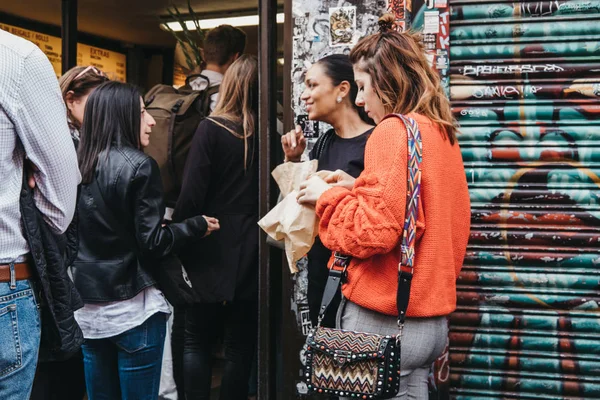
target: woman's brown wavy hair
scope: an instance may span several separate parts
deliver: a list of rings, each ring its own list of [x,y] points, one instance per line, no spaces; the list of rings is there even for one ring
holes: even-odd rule
[[[96,69],[90,69],[80,76],[81,73],[86,70],[87,66],[76,66],[69,70],[59,78],[59,84],[64,103],[67,103],[68,92],[72,92],[73,99],[76,100],[86,95],[109,79],[105,74]],[[67,108],[67,117],[69,125],[73,128],[79,130],[81,129],[80,123],[73,118],[68,107]]]
[[[394,30],[394,16],[389,14],[381,17],[379,21],[380,32],[361,39],[350,53],[350,60],[359,69],[370,75],[375,92],[381,100],[387,113],[397,113],[406,114],[414,112],[424,115],[438,125],[453,145],[456,140],[457,125],[451,110],[450,103],[444,91],[438,74],[429,64],[425,56],[424,46],[420,43],[418,34],[410,32],[398,32]]]

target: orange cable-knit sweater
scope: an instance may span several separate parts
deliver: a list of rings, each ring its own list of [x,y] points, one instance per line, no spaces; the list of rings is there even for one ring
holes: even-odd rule
[[[349,265],[347,282],[342,287],[344,296],[360,306],[388,315],[397,315],[396,298],[401,239],[405,215],[407,180],[407,131],[400,118],[389,118],[382,121],[371,134],[365,149],[365,167],[351,191],[344,188],[333,188],[325,192],[317,202],[316,211],[320,218],[319,235],[326,248],[354,257]],[[462,158],[458,144],[452,145],[429,119],[417,114],[408,114],[418,122],[423,142],[422,177],[417,230],[415,264],[407,317],[429,317],[447,315],[456,309],[456,280],[462,266],[470,231],[470,201]]]

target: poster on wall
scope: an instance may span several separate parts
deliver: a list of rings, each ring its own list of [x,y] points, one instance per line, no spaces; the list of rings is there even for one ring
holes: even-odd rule
[[[426,11],[424,14],[424,19],[423,34],[438,34],[440,30],[439,19],[439,11],[435,10],[436,11]]]
[[[405,31],[407,26],[410,22],[410,18],[412,7],[412,0],[389,0],[388,7],[387,11],[395,16],[396,22],[395,20],[396,29],[401,32]]]
[[[337,7],[329,9],[330,39],[330,44],[332,47],[345,46],[353,46],[356,42],[356,7]]]
[[[431,66],[436,69],[440,76],[447,95],[449,95],[449,51],[450,17],[448,3],[446,0],[406,0],[411,2],[411,6],[414,11],[411,18],[411,26],[414,30],[423,32],[422,38],[426,53],[427,58]]]
[[[95,47],[79,43],[77,46],[77,65],[92,65],[105,72],[111,80],[126,81],[126,55],[124,54]],[[14,26],[0,23],[0,28],[10,33],[28,40],[37,45],[44,53],[48,58],[52,65],[57,77],[61,77],[62,65],[62,42],[61,38],[44,34]]]

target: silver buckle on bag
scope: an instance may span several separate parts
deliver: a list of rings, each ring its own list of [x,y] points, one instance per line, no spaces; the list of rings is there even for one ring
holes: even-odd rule
[[[342,367],[347,363],[352,360],[352,352],[350,351],[340,350],[336,350],[333,355],[333,359],[336,366],[341,367]]]
[[[333,269],[336,265],[339,266],[343,266],[342,275],[342,279],[345,279],[348,266],[350,257],[349,256],[341,255],[336,252],[335,254],[334,252],[334,261],[329,269]]]
[[[400,349],[401,343],[401,339],[403,331],[404,326],[404,322],[402,322],[399,320],[398,319],[398,324],[399,332],[396,336],[396,345],[398,350]]]

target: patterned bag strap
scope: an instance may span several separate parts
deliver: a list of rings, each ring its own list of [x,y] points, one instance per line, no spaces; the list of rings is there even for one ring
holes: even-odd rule
[[[397,294],[398,326],[402,328],[405,320],[410,294],[410,290],[413,273],[415,252],[414,248],[416,237],[416,226],[418,215],[418,199],[420,194],[422,149],[421,136],[417,122],[413,119],[400,114],[392,114],[383,118],[396,117],[401,119],[406,126],[407,134],[407,158],[408,162],[407,183],[407,195],[405,219],[401,247],[401,255],[398,270],[398,290]],[[333,263],[329,269],[329,274],[323,295],[319,312],[319,326],[322,319],[337,290],[345,276],[347,267],[350,263],[350,257],[339,253],[335,251]]]
[[[406,212],[401,247],[401,254],[399,266],[397,299],[398,319],[398,326],[402,329],[406,316],[406,311],[408,307],[412,277],[413,277],[416,235],[418,214],[418,202],[420,194],[421,176],[422,146],[421,136],[417,122],[413,119],[399,114],[395,114],[404,122],[407,131],[408,149],[407,198],[406,196]]]

